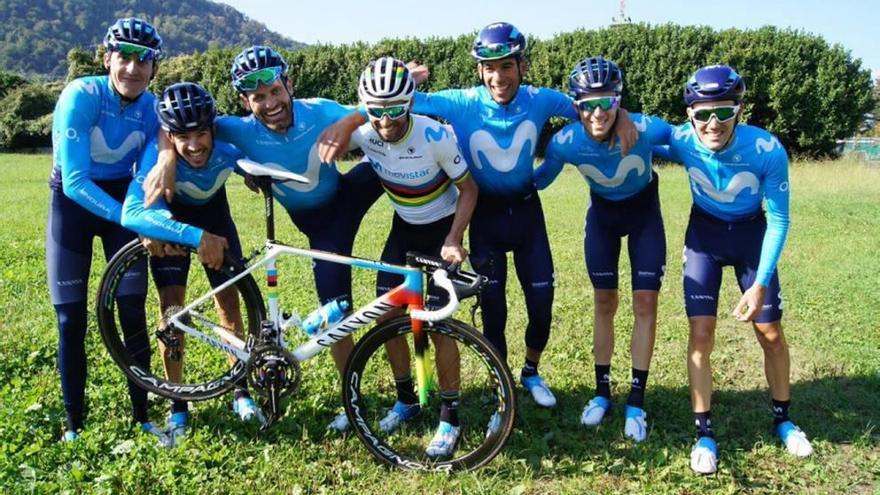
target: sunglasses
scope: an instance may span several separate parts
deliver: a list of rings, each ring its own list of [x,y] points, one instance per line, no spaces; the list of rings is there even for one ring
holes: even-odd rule
[[[739,104],[730,106],[721,106],[708,108],[692,109],[691,114],[692,118],[697,121],[703,123],[708,123],[713,116],[721,123],[726,122],[736,117],[740,108]]]
[[[494,44],[483,45],[476,49],[477,56],[481,58],[492,59],[502,58],[511,54],[513,50],[509,43],[492,43]]]
[[[600,108],[605,111],[609,111],[617,107],[620,101],[620,96],[605,96],[603,97],[596,97],[580,99],[575,101],[577,108],[581,111],[591,113]]]
[[[122,57],[126,59],[130,58],[132,55],[136,55],[139,61],[143,62],[157,59],[159,54],[158,54],[157,50],[139,45],[123,42],[117,42],[109,46],[109,50],[119,52]]]
[[[282,76],[282,67],[277,67],[267,67],[250,73],[234,81],[234,85],[238,91],[256,91],[261,83],[268,87]]]
[[[366,110],[369,116],[375,119],[381,119],[386,116],[393,120],[396,120],[406,115],[408,111],[408,105],[403,105],[387,106],[383,107],[377,106],[367,106]]]

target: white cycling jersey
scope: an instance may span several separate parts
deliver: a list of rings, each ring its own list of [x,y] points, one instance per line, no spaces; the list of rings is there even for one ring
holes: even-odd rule
[[[408,223],[419,225],[428,224],[454,214],[458,192],[454,184],[464,180],[469,176],[467,166],[461,155],[452,130],[429,117],[411,114],[407,132],[398,142],[385,142],[368,122],[352,133],[352,143],[360,148],[369,159],[398,215]]]

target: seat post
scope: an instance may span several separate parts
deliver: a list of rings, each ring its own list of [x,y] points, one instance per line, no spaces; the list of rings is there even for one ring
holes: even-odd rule
[[[272,183],[271,179],[267,177],[261,177],[259,180],[259,187],[264,197],[266,225],[266,231],[267,241],[275,241],[274,208],[274,202],[271,189]]]

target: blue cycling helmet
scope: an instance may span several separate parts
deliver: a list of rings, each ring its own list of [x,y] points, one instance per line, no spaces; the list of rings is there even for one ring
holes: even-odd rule
[[[155,51],[157,59],[161,55],[162,39],[154,27],[142,19],[132,17],[119,19],[109,27],[104,39],[104,46],[109,50],[116,49],[119,43],[127,43],[141,46]]]
[[[577,99],[579,95],[603,92],[612,92],[621,93],[623,86],[623,79],[622,72],[615,63],[602,57],[591,57],[583,60],[577,64],[570,74],[569,79],[569,95],[573,98]]]
[[[271,84],[275,79],[280,78],[286,80],[288,65],[282,56],[270,47],[255,45],[244,50],[235,57],[231,69],[232,85],[240,92],[255,90],[260,83]],[[248,76],[265,69],[270,69],[272,76],[247,81]]]
[[[726,100],[732,100],[738,103],[741,101],[746,89],[744,81],[735,70],[726,65],[712,65],[701,68],[695,72],[685,85],[684,92],[684,100],[686,105],[690,106],[698,102],[706,102]]]
[[[513,25],[505,22],[497,22],[488,25],[481,30],[473,43],[471,55],[479,61],[496,60],[512,56],[521,59],[527,47],[526,37]]]
[[[157,100],[156,109],[162,127],[170,132],[181,133],[204,130],[212,128],[217,113],[214,100],[208,91],[198,84],[190,82],[182,82],[171,85],[165,89]]]

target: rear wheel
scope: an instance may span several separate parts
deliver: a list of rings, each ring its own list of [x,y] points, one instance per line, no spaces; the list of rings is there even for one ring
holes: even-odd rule
[[[483,466],[499,453],[511,432],[514,419],[514,382],[504,360],[477,330],[461,322],[450,320],[424,324],[423,328],[432,342],[439,336],[451,339],[460,354],[460,372],[452,384],[459,394],[457,411],[460,425],[460,434],[455,449],[447,457],[432,457],[425,452],[438,426],[441,401],[439,384],[445,381],[438,374],[433,355],[427,364],[433,368],[433,383],[428,402],[416,416],[402,423],[394,431],[386,432],[380,423],[397,399],[395,383],[384,345],[392,339],[403,337],[409,352],[412,377],[416,375],[411,320],[407,315],[381,324],[362,337],[354,349],[347,365],[344,380],[344,403],[347,415],[358,436],[370,452],[385,463],[407,470],[469,470]],[[446,379],[446,389],[452,383]]]
[[[190,268],[183,305],[160,314],[159,292],[151,282],[146,289],[146,328],[123,328],[117,303],[118,292],[126,285],[121,283],[126,277],[141,276],[147,268],[149,255],[139,241],[135,240],[125,246],[111,259],[102,275],[96,305],[98,323],[102,338],[113,360],[132,381],[146,390],[171,399],[190,401],[204,400],[221,395],[238,383],[245,384],[246,361],[235,358],[234,347],[221,336],[233,330],[222,325],[221,311],[212,296],[181,318],[185,325],[197,331],[200,335],[189,335],[180,328],[172,328],[165,324],[166,319],[211,290],[205,270],[196,260]],[[265,319],[265,310],[259,289],[251,276],[247,275],[237,280],[225,294],[232,298],[236,293],[246,335],[237,335],[241,340],[248,341],[248,335],[259,336],[261,321]],[[181,378],[169,379],[164,371],[163,352],[182,367]],[[244,268],[229,260],[222,270],[228,274],[239,274]]]

